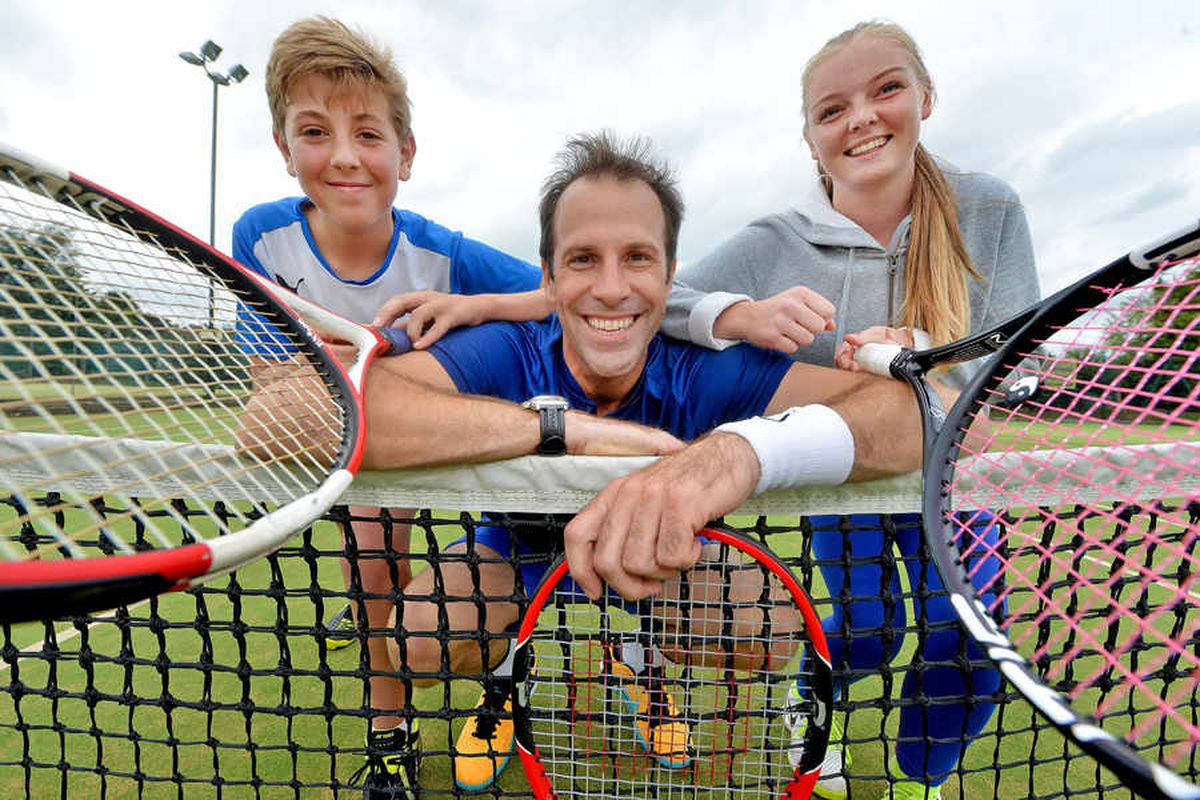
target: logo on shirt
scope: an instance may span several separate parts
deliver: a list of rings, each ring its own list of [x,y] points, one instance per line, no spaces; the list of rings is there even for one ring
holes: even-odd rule
[[[276,282],[295,294],[299,294],[299,288],[305,279],[301,278],[293,285],[288,283],[286,279],[278,273],[274,273],[274,278]]]

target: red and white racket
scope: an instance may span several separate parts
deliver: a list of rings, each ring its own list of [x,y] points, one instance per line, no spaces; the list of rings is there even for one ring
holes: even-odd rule
[[[348,322],[258,276],[160,218],[82,177],[0,146],[0,589],[0,622],[6,623],[94,611],[195,584],[272,551],[327,510],[352,481],[364,443],[360,396],[369,359],[391,347],[379,333]],[[267,442],[240,427],[249,402],[278,414],[292,435]],[[358,345],[358,359],[345,369],[324,350],[320,336]]]
[[[818,615],[788,568],[763,546],[724,528],[709,528],[698,533],[704,543],[698,564],[668,583],[660,595],[632,604],[612,594],[592,603],[570,578],[565,559],[553,566],[532,597],[519,629],[514,665],[514,721],[517,746],[536,798],[808,798],[818,777],[831,723],[832,679],[828,651]],[[793,730],[803,731],[803,745],[798,748],[792,742]]]

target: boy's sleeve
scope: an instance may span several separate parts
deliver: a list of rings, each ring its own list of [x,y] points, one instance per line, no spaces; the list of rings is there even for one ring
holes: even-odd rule
[[[528,263],[475,240],[462,236],[452,257],[450,279],[452,292],[462,294],[509,293],[529,291],[539,287],[541,276],[540,269]]]
[[[235,329],[235,340],[244,352],[272,360],[284,360],[297,349],[287,338],[285,334],[259,314],[239,302],[236,314]],[[263,277],[272,280],[270,274],[254,253],[255,239],[252,226],[243,215],[234,225],[232,239],[234,260]]]
[[[232,242],[232,257],[236,261],[257,273],[270,279],[270,274],[254,254],[253,250],[254,244],[253,228],[244,215],[233,225]]]

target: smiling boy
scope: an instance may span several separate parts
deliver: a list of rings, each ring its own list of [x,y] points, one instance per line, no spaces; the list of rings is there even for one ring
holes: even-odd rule
[[[401,181],[409,181],[416,153],[406,81],[385,50],[336,20],[318,17],[295,22],[274,41],[266,72],[266,86],[273,124],[273,135],[289,174],[296,178],[304,195],[253,206],[234,224],[233,256],[244,265],[356,322],[373,323],[387,300],[394,316],[412,311],[409,332],[417,347],[425,346],[451,327],[494,319],[528,320],[544,317],[548,310],[535,267],[441,226],[413,212],[392,207]],[[368,638],[371,716],[365,783],[368,797],[412,797],[418,767],[414,753],[418,732],[400,716],[404,694],[399,680],[391,675],[383,637]],[[357,561],[369,629],[384,629],[391,609],[389,594],[411,580],[408,524],[394,524],[386,531],[378,508],[351,507],[353,534],[360,557]],[[268,341],[248,346],[268,360],[287,356]],[[333,629],[327,641],[331,649],[353,640]],[[412,518],[412,510],[392,509],[392,519]],[[351,565],[342,561],[347,585],[351,585]],[[399,559],[376,557],[383,552],[397,553]]]

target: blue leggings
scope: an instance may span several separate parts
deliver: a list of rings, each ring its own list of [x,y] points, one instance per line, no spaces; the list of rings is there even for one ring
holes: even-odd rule
[[[918,514],[857,514],[848,516],[816,515],[810,517],[813,528],[812,547],[834,605],[833,613],[822,621],[835,671],[849,669],[851,682],[867,673],[882,672],[903,647],[907,618],[891,544],[897,544],[909,577],[920,643],[912,668],[904,671],[897,758],[901,771],[930,785],[941,785],[953,771],[968,744],[984,729],[996,706],[990,698],[1000,687],[1002,678],[983,653],[961,630],[933,562],[918,558],[921,543],[920,518]],[[977,585],[992,581],[1000,567],[996,559],[987,559],[977,567]],[[986,519],[981,525],[989,541],[996,542],[999,530]]]

